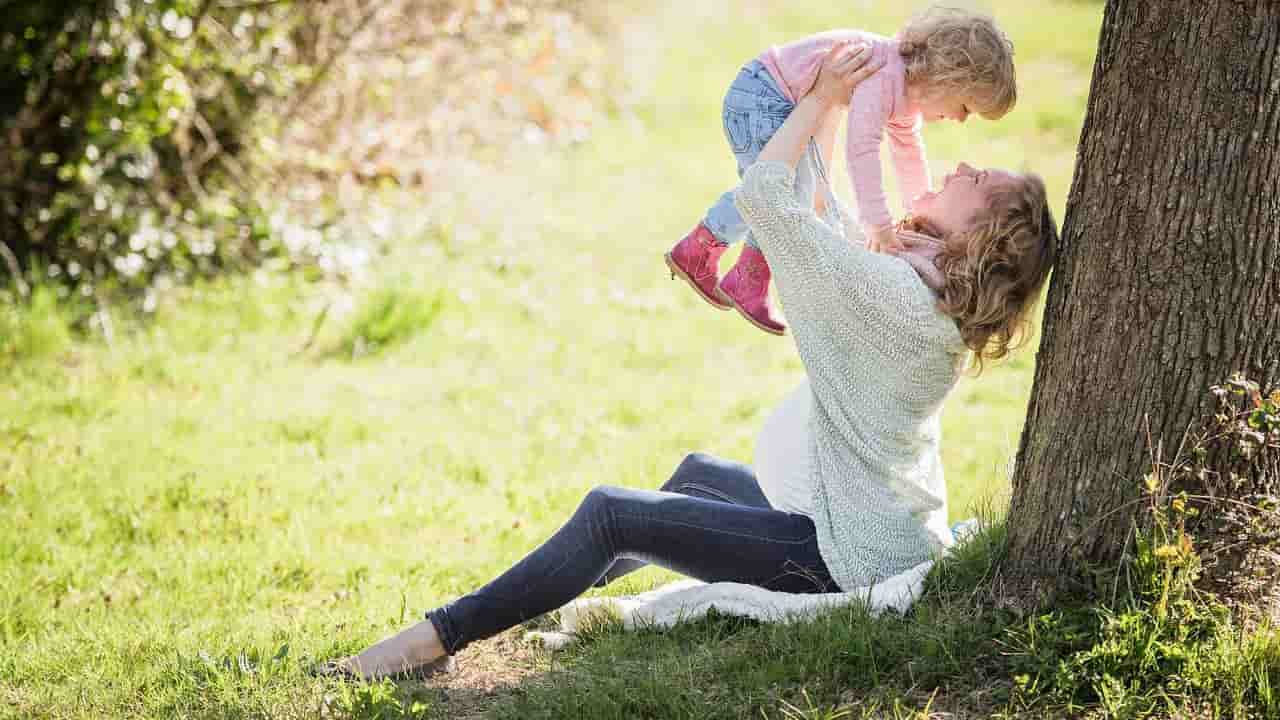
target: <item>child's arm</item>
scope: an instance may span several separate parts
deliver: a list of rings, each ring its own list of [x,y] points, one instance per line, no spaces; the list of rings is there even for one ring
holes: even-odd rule
[[[887,122],[886,129],[890,144],[890,153],[893,160],[904,207],[907,213],[911,213],[913,201],[921,194],[931,189],[930,178],[921,127],[922,119],[917,115],[913,122]]]
[[[867,231],[870,247],[874,250],[893,242],[892,221],[884,193],[879,148],[889,116],[885,84],[888,80],[877,75],[854,88],[850,101],[847,126],[846,158],[850,179],[853,185],[860,218]]]

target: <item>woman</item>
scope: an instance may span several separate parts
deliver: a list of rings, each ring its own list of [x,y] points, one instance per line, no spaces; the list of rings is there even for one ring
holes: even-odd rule
[[[883,255],[866,250],[858,222],[845,224],[847,238],[813,214],[814,156],[804,157],[810,136],[861,80],[876,70],[864,50],[840,46],[827,55],[817,81],[745,174],[736,201],[772,268],[808,378],[768,421],[785,431],[764,433],[759,453],[760,480],[744,465],[691,454],[659,492],[604,486],[592,489],[567,524],[536,550],[484,587],[427,614],[426,620],[330,667],[331,672],[370,679],[443,667],[461,647],[564,605],[593,585],[602,585],[649,562],[707,581],[735,581],[791,593],[844,591],[895,575],[929,559],[952,539],[945,525],[945,491],[938,456],[940,410],[967,360],[1002,357],[1023,325],[1050,267],[1057,234],[1039,178],[959,165],[938,190],[915,201],[916,217],[899,225],[900,246]]]

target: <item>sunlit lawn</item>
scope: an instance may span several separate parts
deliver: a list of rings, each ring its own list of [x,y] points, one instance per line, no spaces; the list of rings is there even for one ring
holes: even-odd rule
[[[270,717],[392,713],[450,717],[449,706],[427,690],[410,699],[387,690],[354,692],[306,675],[308,661],[355,650],[498,573],[559,526],[589,487],[600,483],[656,488],[686,453],[699,450],[750,462],[756,432],[770,408],[803,376],[792,345],[707,307],[667,276],[660,256],[735,177],[718,121],[722,92],[739,64],[767,44],[844,23],[890,32],[906,13],[895,3],[789,3],[678,6],[635,19],[616,55],[632,79],[637,101],[572,153],[504,148],[498,178],[426,196],[419,207],[426,229],[397,239],[346,303],[337,291],[265,274],[201,289],[138,332],[122,317],[116,337],[61,344],[56,323],[40,331],[51,310],[7,320],[0,332],[24,332],[26,346],[54,348],[0,368],[0,717]],[[927,129],[930,161],[937,176],[959,160],[1041,172],[1061,219],[1087,90],[1101,7],[1093,3],[1001,0],[990,4],[1017,44],[1022,99],[1006,121]],[[642,639],[654,673],[631,688],[641,706],[539,690],[496,711],[509,716],[635,716],[659,708],[686,717],[780,715],[777,701],[729,670],[715,680],[674,671],[716,651],[712,633]],[[954,520],[1001,498],[1031,385],[1032,349],[958,389],[946,411],[944,456]],[[604,641],[573,652],[570,673],[618,661]],[[646,569],[608,591],[645,588],[674,575]],[[310,349],[303,349],[325,301],[337,297]],[[780,674],[779,693],[794,700],[804,680]],[[388,347],[352,360],[370,337],[383,337]]]

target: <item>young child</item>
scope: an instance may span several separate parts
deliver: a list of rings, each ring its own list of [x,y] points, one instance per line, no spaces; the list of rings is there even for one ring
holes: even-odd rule
[[[883,191],[879,147],[886,132],[901,193],[909,215],[912,200],[931,189],[920,124],[948,118],[963,123],[973,112],[993,121],[1004,116],[1016,102],[1012,43],[989,17],[959,10],[933,8],[909,22],[893,39],[857,30],[831,30],[779,47],[772,47],[743,67],[725,97],[723,111],[725,132],[742,176],[800,99],[812,88],[825,55],[838,42],[865,44],[883,67],[854,90],[849,105],[847,128],[847,162],[856,197],[858,213],[873,249],[894,245],[894,226]],[[785,325],[777,319],[767,294],[772,273],[735,206],[732,190],[723,194],[697,226],[665,255],[671,272],[687,281],[705,301],[722,310],[735,308],[758,328],[777,335],[785,334]],[[746,244],[732,270],[720,281],[717,260],[729,245],[745,238]],[[828,165],[836,130],[833,117],[824,123],[817,139]],[[804,162],[798,174],[798,185],[812,187],[814,169]]]

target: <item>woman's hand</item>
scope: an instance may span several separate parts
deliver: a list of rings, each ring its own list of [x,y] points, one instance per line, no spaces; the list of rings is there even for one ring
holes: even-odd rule
[[[843,42],[833,46],[824,59],[819,75],[810,91],[802,97],[782,125],[774,134],[757,158],[757,163],[782,162],[794,169],[823,118],[840,106],[848,104],[853,88],[882,67],[883,61],[874,60],[870,47]]]
[[[848,105],[853,89],[859,84],[884,66],[883,60],[874,58],[871,47],[864,44],[854,44],[848,40],[833,45],[824,58],[818,76],[808,94],[821,101],[823,105],[830,107],[839,107]]]

